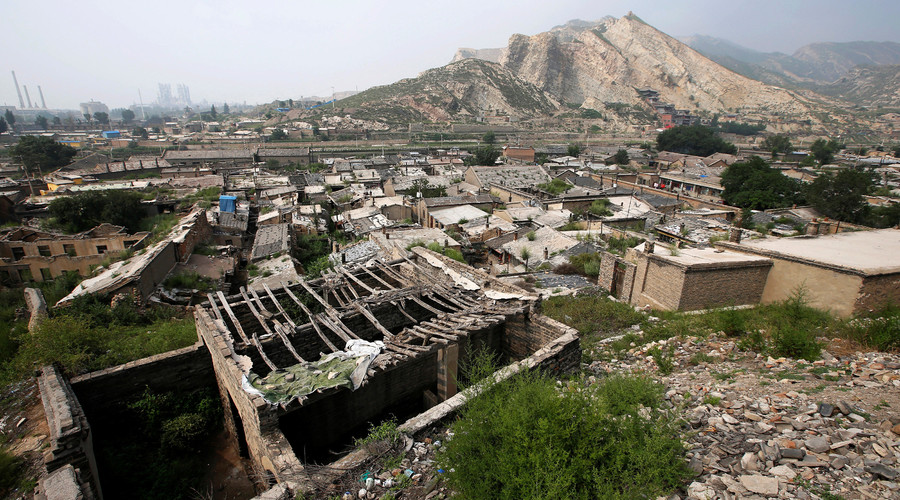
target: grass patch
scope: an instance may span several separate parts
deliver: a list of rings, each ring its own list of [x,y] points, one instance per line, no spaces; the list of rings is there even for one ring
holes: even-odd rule
[[[893,304],[889,304],[881,308],[853,318],[840,325],[839,330],[841,336],[855,341],[866,346],[875,348],[881,351],[890,351],[900,349],[900,306]]]
[[[705,353],[699,352],[693,354],[689,359],[689,364],[692,366],[697,366],[704,363],[710,363],[714,361],[714,358]]]
[[[561,392],[555,381],[534,371],[518,375],[503,383],[491,384],[476,398],[469,401],[452,427],[454,435],[438,453],[438,464],[445,469],[448,485],[463,498],[653,498],[675,490],[687,476],[683,448],[675,421],[670,414],[658,409],[663,388],[646,377],[615,376],[588,387],[580,381],[570,384]]]
[[[543,314],[574,328],[582,335],[594,335],[604,333],[612,333],[635,324],[641,324],[645,318],[643,314],[635,311],[632,307],[627,304],[612,301],[604,296],[580,295],[575,297],[569,296],[550,297],[542,302]]]
[[[163,282],[163,286],[169,289],[177,288],[188,289],[195,289],[201,292],[207,292],[215,289],[215,284],[210,278],[202,276],[195,271],[189,271],[171,275]]]

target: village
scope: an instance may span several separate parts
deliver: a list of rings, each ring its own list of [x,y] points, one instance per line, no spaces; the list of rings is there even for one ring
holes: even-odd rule
[[[469,141],[450,146],[374,145],[344,141],[340,147],[299,142],[310,129],[267,128],[245,134],[221,132],[218,122],[169,123],[145,138],[125,131],[34,133],[31,137],[81,148],[68,164],[43,173],[4,158],[0,183],[0,283],[25,301],[15,317],[35,333],[71,311],[96,306],[115,313],[125,309],[185,323],[179,342],[156,344],[147,336],[146,349],[97,362],[88,347],[82,364],[56,360],[27,367],[39,376],[30,394],[42,403],[10,410],[0,427],[30,443],[45,472],[36,487],[48,498],[119,498],[133,487],[111,451],[136,400],[149,394],[196,394],[203,387],[221,409],[228,459],[220,459],[215,498],[225,489],[260,498],[293,498],[304,491],[324,497],[382,498],[408,486],[408,498],[443,498],[446,493],[427,457],[439,446],[441,426],[464,404],[469,365],[482,349],[516,370],[601,373],[619,369],[600,354],[604,347],[567,315],[552,315],[547,304],[584,297],[613,303],[644,318],[670,312],[747,311],[802,298],[803,304],[846,322],[900,301],[900,231],[831,218],[806,204],[755,211],[725,204],[722,176],[730,166],[761,158],[784,176],[804,183],[845,170],[869,170],[880,184],[863,199],[874,208],[898,204],[900,160],[889,151],[844,149],[818,165],[809,149],[774,154],[755,145],[703,157],[657,149],[653,143],[593,145],[506,142],[485,123]],[[847,455],[846,462],[811,458],[824,450],[763,449],[738,458],[738,469],[760,480],[692,482],[691,498],[714,498],[716,489],[771,497],[797,493],[790,466],[774,481],[755,463],[794,461],[878,471],[866,483],[875,495],[896,494],[897,416],[876,423],[890,439],[877,442],[882,468]],[[366,469],[375,453],[354,443],[390,416],[399,418],[408,456],[400,468],[347,487],[346,472]],[[631,345],[622,362],[664,372],[658,353],[666,339]],[[872,380],[895,391],[900,381],[900,365],[890,356],[870,363]],[[698,355],[690,333],[671,340],[669,351]],[[698,455],[689,464],[700,474],[731,470]],[[720,426],[734,419],[730,406],[723,417],[702,414],[703,426]],[[802,419],[765,424],[786,432],[806,429]],[[727,339],[716,343],[712,356],[730,356],[737,344]],[[681,378],[670,396],[683,399],[692,383]],[[794,362],[767,355],[760,365],[770,368]],[[132,219],[105,220],[103,214],[127,210]],[[186,131],[195,134],[180,147],[171,138]],[[625,328],[633,333],[644,319],[636,319]],[[850,418],[861,413],[843,403]]]

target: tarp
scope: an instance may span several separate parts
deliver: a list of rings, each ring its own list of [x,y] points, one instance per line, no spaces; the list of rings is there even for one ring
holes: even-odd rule
[[[247,375],[247,384],[243,387],[248,392],[261,395],[270,404],[286,404],[295,398],[301,398],[313,392],[336,387],[347,387],[354,391],[364,382],[368,368],[372,362],[385,347],[382,341],[370,342],[358,339],[351,339],[347,343],[344,351],[333,353],[313,363],[295,365],[272,372],[265,377],[261,377],[252,372]]]

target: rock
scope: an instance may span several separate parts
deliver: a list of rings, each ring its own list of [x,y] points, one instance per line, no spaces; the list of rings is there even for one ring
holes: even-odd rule
[[[833,405],[826,403],[821,403],[818,408],[818,413],[824,417],[831,417],[834,412],[835,408]]]
[[[742,457],[740,461],[742,469],[745,471],[757,471],[758,467],[757,463],[758,459],[757,455],[755,453],[747,452]]]
[[[773,430],[774,426],[771,425],[761,421],[757,422],[756,422],[755,426],[756,430],[760,433],[767,433]]]
[[[845,415],[849,415],[852,413],[852,409],[849,404],[845,401],[842,400],[837,403],[837,408],[841,413]]]
[[[688,497],[692,499],[705,500],[713,500],[716,496],[715,490],[707,486],[706,484],[694,481],[687,488]]]
[[[900,436],[900,424],[899,424],[892,426],[891,432],[892,432],[897,435]]]
[[[784,478],[788,480],[791,480],[798,475],[790,466],[784,465],[780,465],[769,469],[768,473],[780,478]]]
[[[778,495],[778,479],[773,477],[767,477],[760,475],[741,475],[739,478],[741,485],[748,490],[761,495],[773,497]]]
[[[884,465],[875,463],[877,464],[870,465],[864,466],[864,470],[878,477],[888,480],[892,481],[898,479],[900,476],[900,472],[894,469],[889,468]]]
[[[758,415],[754,413],[750,412],[746,412],[745,411],[744,416],[746,419],[754,422],[758,422],[762,420],[762,418]]]
[[[695,456],[691,458],[689,463],[689,467],[696,477],[702,475],[703,471],[704,471],[702,461],[697,457]]]
[[[825,453],[831,449],[830,445],[827,439],[823,437],[814,437],[805,441],[805,445],[807,449],[815,453]]]
[[[835,469],[841,469],[849,464],[849,459],[845,457],[836,457],[831,461],[830,466]]]
[[[801,449],[791,448],[781,448],[781,458],[795,459],[799,460],[804,458],[806,454],[805,450]]]

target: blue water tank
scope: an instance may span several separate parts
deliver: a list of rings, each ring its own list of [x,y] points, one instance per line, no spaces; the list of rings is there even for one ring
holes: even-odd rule
[[[221,212],[227,212],[234,213],[236,210],[236,197],[232,196],[222,195],[220,198],[220,202],[219,207]]]

